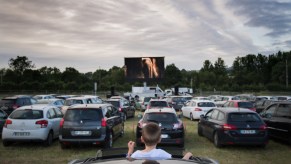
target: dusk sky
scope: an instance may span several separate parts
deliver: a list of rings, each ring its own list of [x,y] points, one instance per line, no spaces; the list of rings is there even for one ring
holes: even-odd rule
[[[165,65],[173,63],[180,69],[193,70],[198,70],[202,67],[205,60],[210,60],[213,64],[219,56],[224,60],[227,66],[231,66],[236,57],[260,53],[264,55],[291,50],[291,0],[0,0],[0,68],[8,68],[8,59],[26,55],[35,65],[37,69],[44,66],[60,68],[62,72],[66,67],[73,67],[82,72],[93,72],[100,68],[107,70],[113,66],[123,67],[124,63],[124,57],[165,57]]]

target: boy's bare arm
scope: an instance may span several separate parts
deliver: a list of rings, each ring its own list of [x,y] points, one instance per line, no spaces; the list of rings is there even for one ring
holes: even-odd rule
[[[129,156],[130,157],[134,150],[135,142],[131,141],[129,141],[128,144],[128,151],[127,156]]]

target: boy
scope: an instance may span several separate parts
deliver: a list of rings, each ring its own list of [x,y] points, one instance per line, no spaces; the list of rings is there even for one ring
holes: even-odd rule
[[[145,149],[143,150],[138,150],[133,153],[135,142],[131,141],[128,142],[128,151],[127,158],[141,159],[160,160],[169,159],[173,156],[172,155],[161,149],[156,149],[157,144],[161,141],[161,130],[159,126],[155,123],[148,123],[147,125],[143,127],[142,132],[141,140],[145,145]],[[188,152],[183,158],[184,159],[188,160],[192,155],[193,154]]]

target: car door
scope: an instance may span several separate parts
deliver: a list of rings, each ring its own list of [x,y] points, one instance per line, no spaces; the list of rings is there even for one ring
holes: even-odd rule
[[[119,130],[118,128],[119,128],[116,124],[115,120],[116,120],[115,116],[113,112],[114,112],[112,106],[106,106],[105,109],[106,107],[106,112],[105,117],[107,118],[106,122],[110,130],[111,129],[113,132],[113,136],[116,136],[116,132],[117,134]]]
[[[276,129],[275,131],[276,127],[275,129],[276,120],[275,122],[274,117],[277,107],[277,104],[273,104],[268,107],[260,114],[263,120],[267,125],[269,135],[272,136],[276,134]]]
[[[131,109],[130,110],[130,105],[128,101],[126,100],[121,101],[124,102],[122,104],[126,114],[128,117],[133,115],[131,114],[133,113]]]
[[[281,103],[283,104],[279,104],[277,108],[274,116],[273,117],[272,121],[274,130],[273,131],[273,135],[279,138],[281,138],[285,140],[290,140],[291,138],[290,139],[291,115],[291,104],[285,104]]]
[[[57,115],[54,109],[55,108],[50,108],[47,112],[47,117],[48,119],[51,124],[54,134],[54,138],[57,138],[59,134],[59,130],[60,120],[62,118],[57,117]]]
[[[209,114],[208,120],[205,125],[205,133],[208,138],[212,139],[213,137],[213,133],[216,129],[217,125],[217,119],[219,112],[217,109],[214,109],[211,114]]]
[[[118,111],[118,109],[113,106],[111,106],[113,116],[112,116],[114,119],[114,125],[116,128],[116,134],[119,133],[121,133],[123,130],[124,129],[123,118],[122,114]]]
[[[214,110],[213,108],[212,110],[211,110],[206,113],[204,118],[200,120],[202,121],[201,122],[203,129],[203,135],[207,137],[208,139],[210,135],[210,123],[209,121],[211,120],[211,116]]]

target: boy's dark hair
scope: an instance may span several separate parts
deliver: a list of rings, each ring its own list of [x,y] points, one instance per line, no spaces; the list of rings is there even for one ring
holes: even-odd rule
[[[145,126],[143,127],[142,132],[142,137],[144,141],[144,143],[148,146],[152,146],[157,144],[160,140],[161,134],[161,130],[158,124],[154,123],[150,122],[152,123],[149,123]]]

